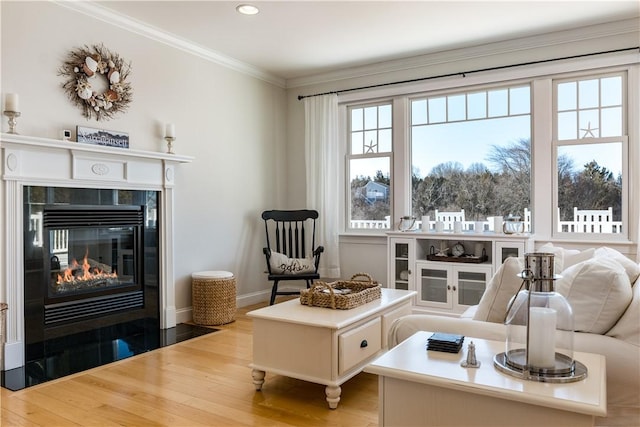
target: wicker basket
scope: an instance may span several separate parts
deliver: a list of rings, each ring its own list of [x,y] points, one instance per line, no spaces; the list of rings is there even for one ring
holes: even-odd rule
[[[352,276],[351,280],[341,280],[329,283],[318,281],[311,288],[302,290],[300,294],[300,300],[302,304],[312,306],[336,309],[350,309],[375,300],[381,298],[381,285],[374,281],[371,276],[365,273],[358,273]],[[341,293],[344,289],[349,289],[350,293]],[[366,279],[356,280],[359,276]]]
[[[220,325],[229,323],[235,321],[236,305],[236,280],[233,274],[229,272],[217,271],[205,271],[192,274],[192,283],[193,323],[200,325]]]

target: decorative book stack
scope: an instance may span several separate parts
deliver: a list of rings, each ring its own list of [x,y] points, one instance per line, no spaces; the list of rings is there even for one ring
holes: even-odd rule
[[[441,333],[434,333],[427,341],[427,350],[434,351],[446,352],[451,353],[458,353],[462,347],[464,340],[464,335]]]

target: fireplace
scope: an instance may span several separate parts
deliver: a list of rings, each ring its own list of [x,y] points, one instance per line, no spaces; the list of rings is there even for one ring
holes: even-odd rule
[[[159,240],[156,217],[159,194],[155,191],[90,189],[28,186],[24,188],[24,269],[26,362],[43,358],[47,340],[73,335],[83,331],[139,320],[156,323],[159,331]]]
[[[51,343],[61,337],[76,340],[85,338],[104,343],[108,350],[101,351],[95,358],[104,359],[104,353],[115,353],[112,336],[120,336],[121,319],[136,328],[125,335],[136,335],[138,326],[146,330],[171,331],[176,325],[173,237],[174,205],[177,166],[194,161],[188,156],[130,149],[121,149],[28,136],[0,134],[2,161],[0,193],[0,301],[8,303],[2,373],[28,368],[27,360],[41,353],[45,342]],[[69,209],[78,211],[85,208],[91,214],[100,213],[109,218],[133,213],[142,219],[142,226],[136,220],[85,228],[83,224],[93,223],[82,219],[75,224],[55,224]],[[91,273],[96,266],[106,275],[115,272],[118,278],[95,277],[85,284],[79,281],[85,256]],[[66,274],[71,283],[56,287],[57,275],[73,263],[74,257],[78,265]],[[87,323],[100,326],[105,334],[91,338]],[[64,347],[48,349],[64,351]],[[79,364],[75,358],[69,365]]]

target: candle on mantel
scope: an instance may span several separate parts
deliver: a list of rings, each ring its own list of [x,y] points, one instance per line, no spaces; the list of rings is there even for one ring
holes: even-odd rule
[[[175,125],[172,123],[167,123],[166,126],[165,133],[165,137],[175,138]]]
[[[555,365],[555,342],[556,320],[557,315],[556,310],[544,307],[531,307],[529,317],[529,339],[528,350],[529,354],[528,361],[529,365],[540,368],[553,368]]]
[[[7,93],[5,99],[5,111],[9,111],[18,112],[19,110],[19,99],[18,94],[12,93]]]

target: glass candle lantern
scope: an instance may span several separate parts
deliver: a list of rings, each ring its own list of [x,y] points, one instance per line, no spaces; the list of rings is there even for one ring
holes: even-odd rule
[[[524,232],[524,222],[522,221],[520,216],[509,215],[509,216],[505,218],[502,227],[502,231],[506,234],[519,234]]]
[[[493,362],[498,369],[508,374],[524,379],[545,382],[568,382],[580,380],[587,376],[587,367],[573,359],[573,315],[570,305],[564,297],[555,291],[555,280],[559,278],[554,272],[554,255],[549,253],[533,253],[525,255],[525,268],[521,274],[523,281],[522,289],[510,301],[505,321],[507,328],[507,336],[504,353],[497,354]]]

